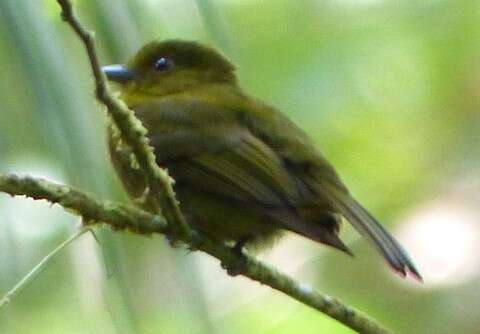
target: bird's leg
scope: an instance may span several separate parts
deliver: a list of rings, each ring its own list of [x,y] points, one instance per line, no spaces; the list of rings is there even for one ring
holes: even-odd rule
[[[253,239],[253,236],[251,235],[247,235],[240,237],[235,243],[232,249],[232,252],[236,255],[240,257],[244,256],[243,255],[243,250],[246,244]]]
[[[222,266],[226,270],[229,275],[234,276],[243,273],[245,268],[246,262],[246,258],[243,252],[244,247],[247,243],[253,239],[253,236],[249,235],[245,235],[237,240],[234,245],[231,249],[232,253],[235,255],[233,260],[228,263],[223,261]]]

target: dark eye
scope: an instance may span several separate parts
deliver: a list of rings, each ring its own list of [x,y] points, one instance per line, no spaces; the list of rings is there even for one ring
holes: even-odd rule
[[[163,57],[162,57],[158,59],[155,64],[155,70],[160,71],[165,71],[171,68],[173,64],[172,61],[167,58]]]

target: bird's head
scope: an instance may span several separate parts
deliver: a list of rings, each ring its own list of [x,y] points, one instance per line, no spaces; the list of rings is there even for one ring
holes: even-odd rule
[[[131,60],[126,65],[108,65],[101,68],[109,80],[114,81],[122,85],[123,90],[137,94],[156,95],[164,95],[191,90],[206,84],[218,83],[225,84],[235,84],[236,80],[235,73],[235,67],[223,56],[217,51],[211,48],[195,42],[176,40],[167,40],[169,41],[153,42],[148,44],[141,48]]]

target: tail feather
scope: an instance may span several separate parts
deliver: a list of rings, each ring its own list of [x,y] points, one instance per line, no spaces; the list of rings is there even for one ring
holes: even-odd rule
[[[373,244],[386,260],[392,268],[403,276],[406,276],[408,272],[422,282],[421,275],[404,249],[366,209],[361,206],[358,202],[347,193],[336,189],[332,186],[324,186],[324,195],[329,198],[334,206],[353,226],[357,231],[365,237]]]
[[[282,224],[285,229],[295,232],[314,241],[319,242],[337,249],[344,252],[352,257],[353,254],[337,235],[338,231],[330,228],[327,225],[319,223],[314,223],[311,221],[301,219],[294,214],[284,210],[279,211],[272,211],[269,216]]]

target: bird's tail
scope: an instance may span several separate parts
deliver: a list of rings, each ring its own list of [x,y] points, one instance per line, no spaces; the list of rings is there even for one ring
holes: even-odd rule
[[[338,189],[334,185],[322,183],[321,191],[325,197],[329,199],[333,207],[349,221],[355,229],[372,243],[395,271],[404,276],[409,273],[422,282],[422,278],[412,261],[404,249],[367,210],[350,195],[348,193]]]

